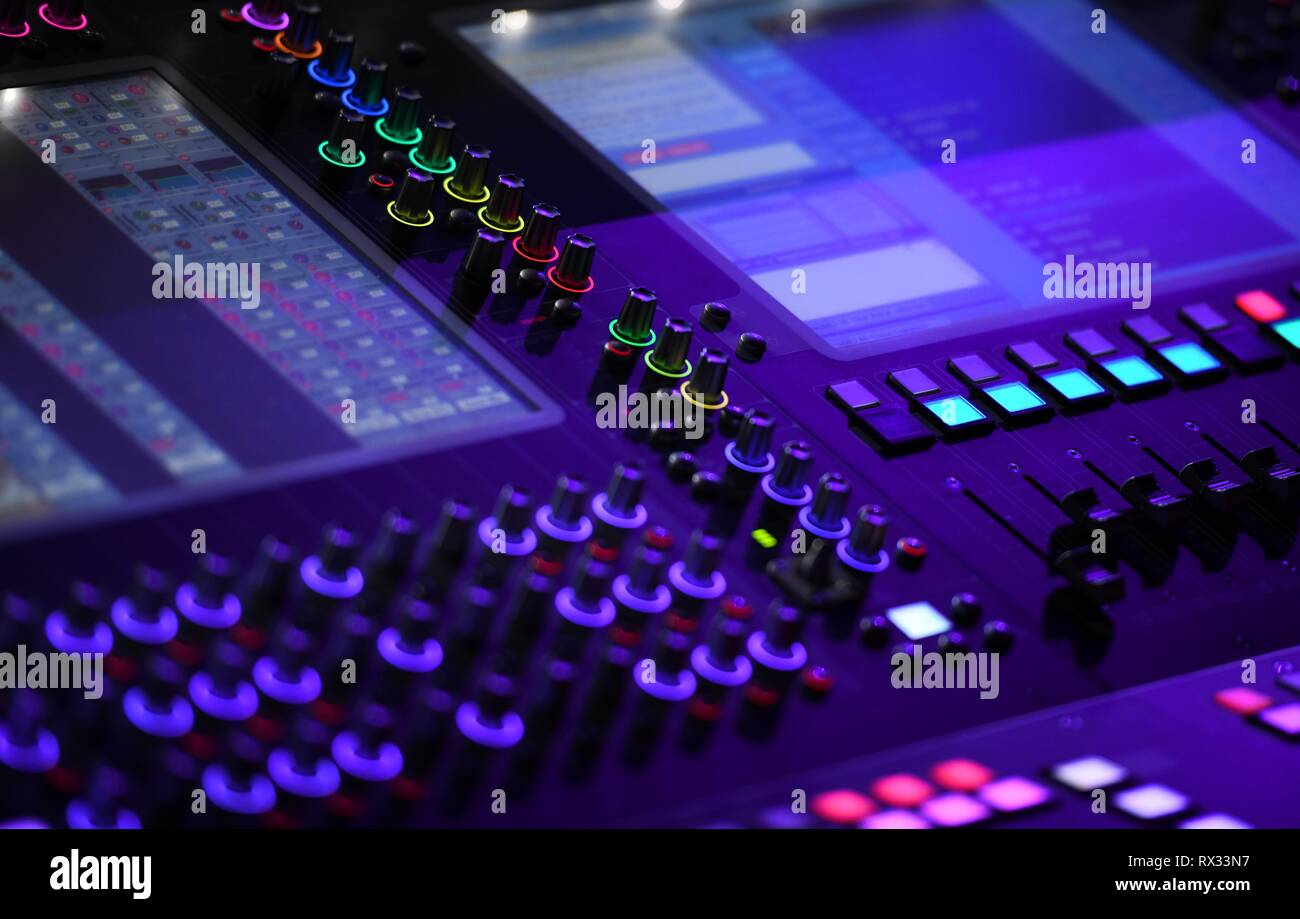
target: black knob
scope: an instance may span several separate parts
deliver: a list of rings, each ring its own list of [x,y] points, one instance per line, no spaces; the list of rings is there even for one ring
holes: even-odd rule
[[[363,58],[356,87],[351,93],[357,107],[368,113],[378,112],[383,106],[388,66],[385,61]]]
[[[746,634],[747,630],[744,621],[730,616],[716,616],[712,624],[707,646],[710,658],[720,665],[728,668],[732,667],[736,659],[743,653]]]
[[[718,332],[724,330],[731,320],[731,310],[722,303],[710,302],[703,307],[701,315],[701,323],[704,328],[713,332]]]
[[[790,441],[785,444],[771,483],[772,490],[783,497],[798,499],[804,498],[808,475],[813,458],[813,451],[807,443],[800,441]]]
[[[620,463],[616,467],[606,492],[606,509],[620,517],[634,517],[639,505],[645,482],[643,470],[638,465]]]
[[[747,362],[753,363],[761,359],[766,352],[767,346],[767,341],[761,334],[754,332],[744,332],[739,338],[736,350],[737,357]]]
[[[146,662],[140,684],[151,708],[157,711],[170,711],[173,701],[179,693],[184,675],[182,668],[174,661],[160,654],[151,654]]]
[[[313,53],[317,41],[321,9],[319,5],[313,2],[297,2],[295,6],[289,27],[285,34],[284,44],[291,50],[303,54]]]
[[[12,36],[26,32],[27,25],[26,20],[26,0],[0,0],[0,31]]]
[[[247,608],[250,620],[255,624],[260,624],[272,613],[282,608],[289,595],[294,572],[294,549],[290,546],[271,535],[263,539],[247,582]]]
[[[286,52],[275,51],[269,55],[266,72],[259,89],[263,98],[273,100],[282,100],[287,96],[297,76],[300,63],[298,58]]]
[[[368,555],[367,569],[398,580],[405,575],[413,558],[419,533],[414,520],[399,510],[389,510],[383,516],[380,530]]]
[[[393,203],[393,210],[396,216],[409,223],[424,225],[432,222],[431,205],[436,184],[434,177],[424,171],[412,168],[406,171],[396,199]]]
[[[697,529],[692,534],[685,556],[685,570],[697,583],[710,583],[717,568],[724,545],[723,541],[718,537]]]
[[[383,128],[385,133],[394,140],[404,143],[415,142],[417,135],[418,123],[422,101],[422,95],[419,90],[411,87],[399,87],[394,91],[391,111],[383,120]]]
[[[560,211],[550,204],[535,204],[532,209],[522,236],[517,246],[524,255],[537,261],[549,261],[555,254],[555,242],[557,235]]]
[[[664,553],[649,546],[642,545],[637,548],[628,571],[628,588],[639,597],[652,597],[662,582],[662,574],[668,560]]]
[[[724,401],[724,387],[729,366],[729,359],[725,353],[718,349],[706,348],[701,351],[689,383],[689,388],[693,396],[707,405],[718,406]]]
[[[397,626],[399,636],[404,649],[413,653],[422,653],[428,640],[434,637],[439,618],[438,612],[433,605],[419,600],[411,599],[403,604],[399,614]]]
[[[974,593],[962,592],[954,595],[951,600],[950,607],[951,617],[955,623],[968,626],[980,617],[982,610],[982,603]]]
[[[201,605],[212,609],[221,608],[234,583],[235,573],[232,561],[226,557],[216,553],[208,553],[200,556],[192,579],[196,598]]]
[[[587,483],[582,478],[561,474],[557,479],[550,505],[551,511],[550,518],[552,522],[565,529],[572,530],[578,528],[586,505],[588,490]]]
[[[495,724],[508,712],[515,692],[514,682],[508,677],[498,673],[487,673],[481,680],[476,697],[480,720],[486,723]]]
[[[254,16],[258,21],[268,25],[274,24],[284,12],[284,0],[252,0],[252,5]]]
[[[317,554],[320,564],[320,572],[327,577],[339,580],[346,578],[349,570],[354,566],[358,553],[358,542],[354,533],[346,527],[331,523],[324,529]]]
[[[520,176],[512,174],[499,175],[496,185],[493,188],[485,213],[486,222],[504,232],[518,232],[523,226],[523,221],[520,216],[525,186],[525,182]]]
[[[691,324],[683,319],[671,317],[666,322],[659,336],[653,352],[649,360],[654,368],[671,375],[678,375],[684,373],[687,367],[687,360],[693,332]]]
[[[478,202],[486,199],[488,195],[485,182],[492,154],[491,150],[485,147],[469,145],[465,147],[462,156],[450,181],[447,186],[453,195],[471,202]]]
[[[457,566],[464,559],[473,530],[473,511],[469,506],[459,501],[452,499],[444,503],[430,543],[427,567]]]
[[[364,116],[347,108],[341,108],[336,116],[330,137],[326,144],[325,151],[334,161],[347,165],[355,165],[363,161],[364,155],[360,149],[366,124]]]
[[[531,517],[532,499],[527,490],[510,485],[504,485],[500,492],[494,509],[493,516],[497,527],[503,531],[509,541],[517,541],[528,527]]]
[[[421,139],[415,154],[416,161],[429,171],[445,171],[450,163],[456,123],[449,119],[433,115],[428,118],[423,127]]]
[[[660,632],[654,656],[657,670],[674,676],[680,672],[686,664],[691,646],[689,638],[684,634],[669,629],[665,629]]]
[[[229,697],[234,695],[240,682],[244,680],[249,670],[249,661],[245,651],[232,641],[223,638],[217,641],[211,650],[206,668],[215,689],[222,695]]]
[[[614,573],[611,566],[588,555],[584,557],[574,575],[572,584],[575,599],[585,610],[597,607],[600,601],[608,592]]]
[[[799,639],[804,623],[804,617],[797,608],[776,600],[769,609],[764,626],[765,637],[768,644],[773,647],[784,650],[788,649]]]
[[[170,586],[169,580],[163,571],[141,563],[135,570],[130,595],[132,617],[138,621],[156,623],[160,618],[161,609],[169,602]]]
[[[476,232],[474,239],[461,262],[459,271],[467,277],[482,283],[486,283],[492,278],[492,272],[499,267],[505,248],[505,236],[484,228],[479,228]]]
[[[554,280],[570,292],[585,292],[590,286],[590,278],[596,247],[595,241],[585,234],[574,234],[566,239],[556,266],[553,271]]]
[[[350,79],[352,58],[354,47],[354,39],[353,34],[331,30],[327,35],[322,56],[317,62],[317,69],[325,78],[334,83],[345,83]]]
[[[848,552],[857,559],[864,562],[875,561],[884,546],[889,519],[880,507],[873,505],[866,505],[860,508],[849,537]]]
[[[840,473],[831,472],[825,474],[820,478],[809,515],[811,522],[821,529],[832,532],[837,532],[844,527],[844,514],[851,488]]]
[[[648,344],[653,335],[652,329],[657,303],[657,296],[653,291],[643,287],[637,287],[629,290],[614,326],[614,331],[626,341],[636,344]]]
[[[774,421],[768,413],[758,409],[751,409],[745,416],[739,433],[734,443],[733,457],[745,465],[761,469],[771,461],[770,450],[774,427]]]
[[[50,0],[45,9],[46,15],[50,21],[59,26],[72,27],[81,27],[85,5],[84,0]]]
[[[76,580],[71,585],[68,602],[64,611],[68,627],[73,632],[84,635],[92,632],[97,624],[102,620],[105,606],[105,600],[99,589],[86,581]]]

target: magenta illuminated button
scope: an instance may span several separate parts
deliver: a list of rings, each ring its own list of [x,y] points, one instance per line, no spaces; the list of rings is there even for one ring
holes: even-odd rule
[[[925,819],[913,812],[908,810],[895,809],[882,811],[867,818],[859,824],[859,829],[878,830],[900,830],[927,829],[931,826]]]
[[[817,795],[812,802],[812,812],[825,821],[846,825],[857,824],[876,809],[872,801],[858,792],[847,789],[837,789]]]
[[[1254,714],[1270,706],[1273,700],[1265,694],[1245,686],[1240,686],[1218,691],[1214,696],[1214,702],[1236,713],[1244,716]]]
[[[925,818],[940,827],[957,827],[966,826],[989,818],[991,813],[988,807],[979,801],[964,794],[950,793],[929,800],[921,806],[920,811]]]
[[[930,776],[939,786],[952,791],[975,791],[993,779],[993,772],[981,764],[970,759],[956,758],[936,764],[930,769]]]
[[[871,793],[882,802],[895,807],[916,807],[933,796],[934,790],[930,784],[915,775],[904,773],[900,773],[883,777],[875,781],[870,788]]]
[[[1261,723],[1274,730],[1290,738],[1300,737],[1300,702],[1293,702],[1265,709],[1256,716]]]
[[[1051,793],[1047,788],[1039,783],[1020,776],[1008,776],[985,785],[979,792],[978,796],[984,802],[999,812],[1008,813],[1021,811],[1040,806],[1051,800]]]

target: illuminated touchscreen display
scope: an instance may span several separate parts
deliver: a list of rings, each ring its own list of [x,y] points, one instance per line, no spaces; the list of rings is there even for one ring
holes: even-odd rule
[[[696,0],[675,4],[646,1],[529,15],[525,28],[513,30],[480,23],[460,27],[461,35],[783,306],[820,346],[851,356],[879,352],[1094,306],[1079,296],[1052,298],[1050,263],[1136,265],[1131,301],[1208,276],[1294,256],[1300,249],[1300,162],[1267,134],[1134,37],[1113,17],[1098,31],[1094,4],[1063,0],[988,0],[984,2],[751,2]]]
[[[310,212],[280,181],[211,125],[189,101],[153,70],[86,81],[0,89],[0,155],[7,226],[0,233],[0,507],[0,522],[124,501],[141,494],[257,475],[311,459],[433,446],[492,435],[538,411],[461,340],[395,286],[352,245]],[[23,226],[57,214],[55,233]]]

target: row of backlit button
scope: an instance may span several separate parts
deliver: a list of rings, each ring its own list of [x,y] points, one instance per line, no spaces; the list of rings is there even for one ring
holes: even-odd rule
[[[930,781],[910,773],[898,773],[882,777],[871,783],[866,794],[853,789],[841,788],[820,793],[811,800],[811,813],[828,824],[866,829],[903,829],[956,828],[980,823],[1000,814],[1015,814],[1045,805],[1051,801],[1051,792],[1042,784],[1021,776],[996,777],[991,769],[971,759],[951,759],[934,765],[929,772]]]
[[[1064,412],[1077,412],[1107,404],[1113,396],[1097,379],[1104,379],[1113,390],[1129,400],[1157,394],[1170,388],[1169,375],[1186,387],[1223,378],[1228,369],[1212,349],[1242,371],[1281,365],[1284,356],[1252,329],[1236,325],[1205,303],[1180,309],[1180,319],[1200,337],[1199,341],[1177,336],[1152,317],[1144,316],[1122,323],[1125,334],[1144,349],[1143,355],[1124,350],[1093,328],[1078,330],[1065,335],[1065,344],[1086,366],[1071,366],[1035,340],[1010,345],[1006,350],[1008,360],[1025,373],[1025,379],[1008,378],[977,353],[953,357],[946,369],[1008,427],[1048,418],[1054,410],[1030,383],[1043,392]],[[859,379],[848,380],[828,386],[827,397],[865,428],[885,453],[923,448],[933,442],[935,429],[950,437],[975,435],[991,430],[995,422],[967,396],[949,392],[922,367],[910,367],[889,373],[888,383],[908,400],[914,412],[930,422],[928,427],[910,414],[890,409],[875,411],[882,403]],[[1285,319],[1286,308],[1266,291],[1250,291],[1237,296],[1238,308],[1291,350],[1300,350],[1300,318]]]
[[[1051,775],[1054,780],[1079,793],[1090,795],[1099,790],[1105,790],[1116,810],[1132,818],[1143,821],[1164,821],[1185,817],[1176,825],[1181,829],[1249,829],[1248,824],[1228,814],[1213,812],[1188,816],[1194,807],[1188,797],[1168,786],[1156,783],[1131,784],[1130,770],[1107,758],[1095,754],[1060,763],[1052,768]]]

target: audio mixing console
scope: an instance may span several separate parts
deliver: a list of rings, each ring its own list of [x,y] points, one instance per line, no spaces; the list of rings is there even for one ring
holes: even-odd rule
[[[0,0],[0,824],[59,828],[350,827],[1300,827],[1300,743],[1300,2],[551,0],[515,10],[447,0],[259,0],[227,6],[190,0]]]

